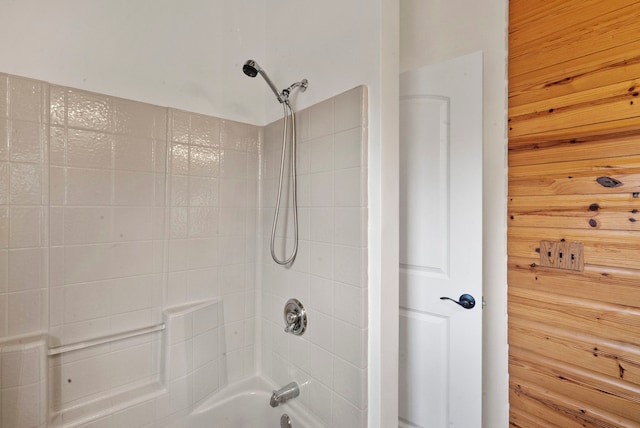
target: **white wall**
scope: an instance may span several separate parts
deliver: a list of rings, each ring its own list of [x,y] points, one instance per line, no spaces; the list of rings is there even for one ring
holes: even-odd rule
[[[260,125],[271,122],[281,115],[281,110],[267,86],[259,77],[252,80],[240,72],[245,59],[255,59],[280,89],[304,78],[310,79],[309,91],[296,99],[296,108],[304,108],[363,83],[372,84],[378,80],[379,16],[376,4],[365,0],[313,2],[309,0],[272,2],[261,0],[212,1],[202,0],[171,1],[161,0],[82,2],[63,0],[57,2],[0,0],[0,71],[7,73],[43,80],[53,83]]]
[[[0,4],[0,71],[47,81],[53,83],[224,118],[259,124],[265,124],[263,104],[264,91],[259,91],[241,71],[244,61],[252,57],[259,61],[265,54],[265,2],[261,0],[238,0],[230,1],[187,0],[178,2],[169,0],[143,0],[137,1],[117,0],[82,2],[67,0],[52,2],[37,0],[12,1],[2,0]]]
[[[401,5],[401,46],[400,69],[404,71],[439,62],[446,59],[480,50],[484,52],[484,131],[484,195],[483,199],[484,237],[484,295],[487,305],[484,310],[483,367],[483,427],[508,427],[508,391],[506,301],[506,193],[507,186],[506,165],[506,102],[507,80],[506,74],[507,0],[459,1],[436,0],[427,2],[420,0],[402,0]]]

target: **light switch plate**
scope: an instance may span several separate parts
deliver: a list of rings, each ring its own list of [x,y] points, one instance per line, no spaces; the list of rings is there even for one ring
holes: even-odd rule
[[[582,243],[578,242],[554,241],[540,241],[540,265],[542,266],[575,271],[584,271],[584,247]]]

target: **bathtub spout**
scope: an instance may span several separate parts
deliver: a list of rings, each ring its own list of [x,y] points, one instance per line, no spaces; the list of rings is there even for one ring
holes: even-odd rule
[[[282,388],[276,391],[274,391],[271,397],[270,402],[271,407],[276,407],[283,403],[292,398],[298,397],[300,393],[299,387],[296,382],[291,382]]]

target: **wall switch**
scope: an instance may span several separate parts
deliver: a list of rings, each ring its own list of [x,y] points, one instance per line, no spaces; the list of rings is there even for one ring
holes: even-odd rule
[[[578,242],[554,241],[540,241],[540,265],[542,266],[560,269],[578,271],[583,271],[584,267],[583,244]]]

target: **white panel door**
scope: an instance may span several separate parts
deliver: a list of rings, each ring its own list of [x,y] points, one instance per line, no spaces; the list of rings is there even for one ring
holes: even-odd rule
[[[478,52],[438,64],[403,73],[400,82],[400,328],[399,427],[443,428],[448,427],[481,428],[482,334],[482,54]],[[475,298],[475,306],[467,309],[457,303],[463,294]]]

